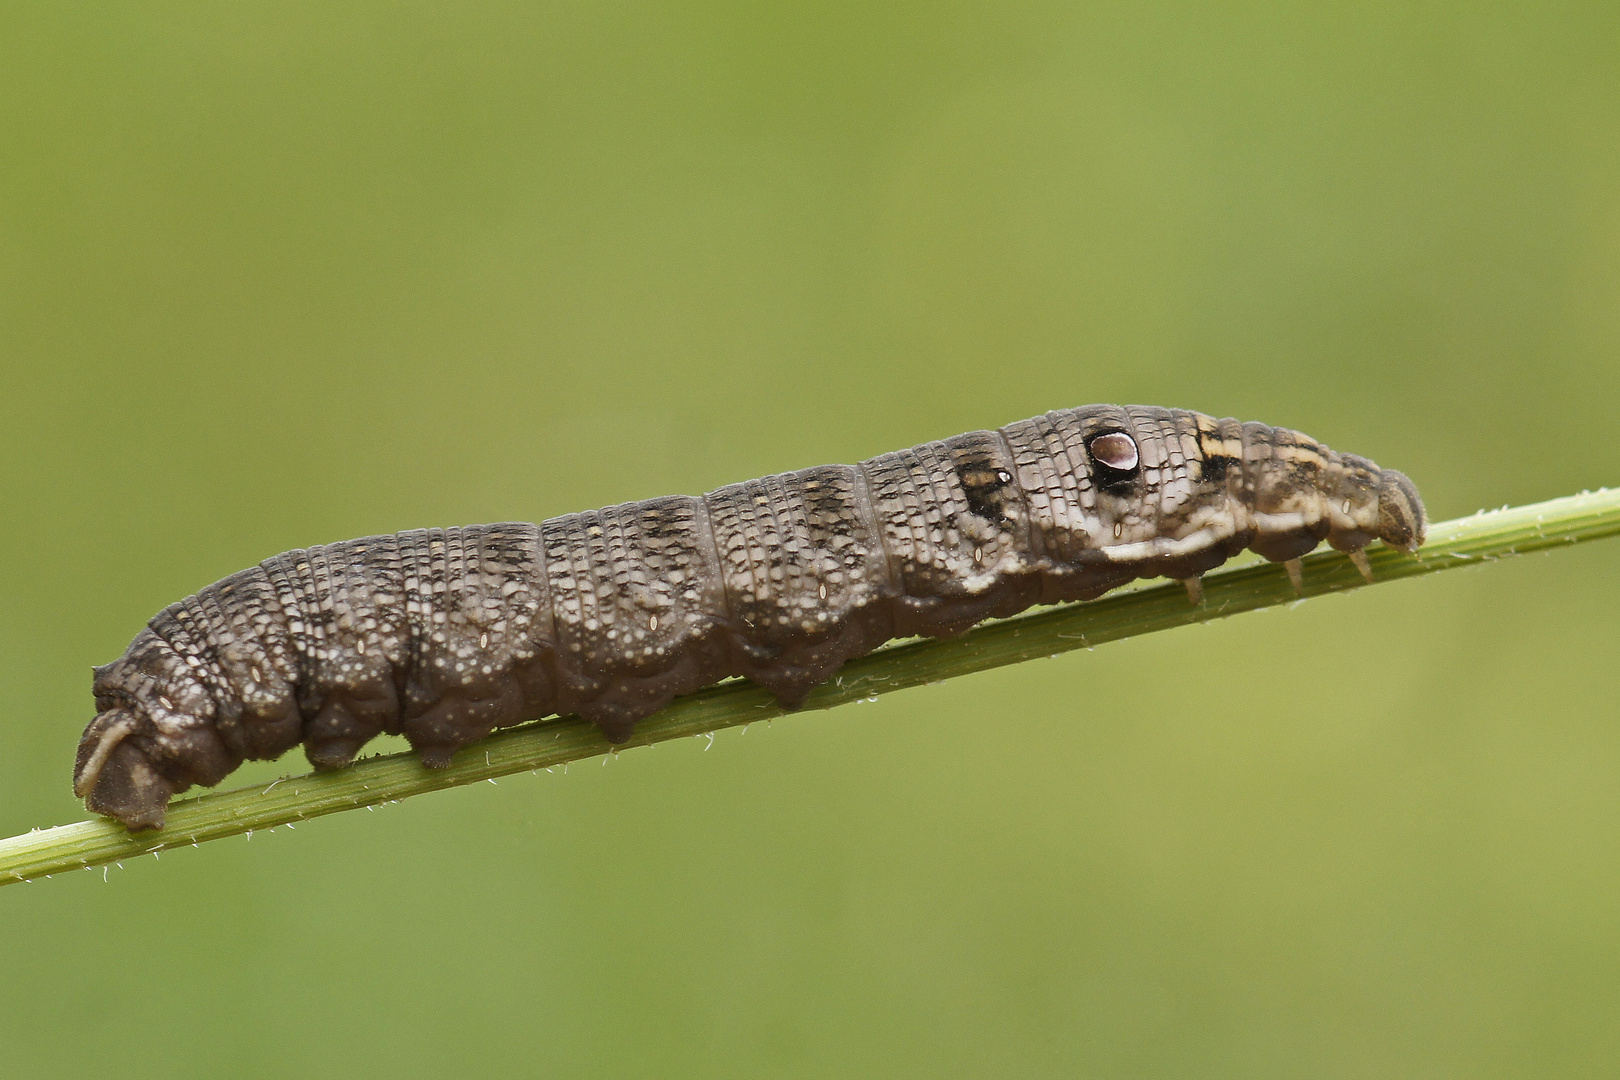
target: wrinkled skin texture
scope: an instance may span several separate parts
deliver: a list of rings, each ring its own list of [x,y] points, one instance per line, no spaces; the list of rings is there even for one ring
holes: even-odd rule
[[[377,733],[402,734],[433,768],[497,728],[559,712],[584,715],[616,742],[673,698],[729,676],[747,676],[792,708],[844,663],[899,635],[948,636],[1037,604],[1090,599],[1138,577],[1166,576],[1191,581],[1247,547],[1277,561],[1296,559],[1322,542],[1355,554],[1375,539],[1411,551],[1425,536],[1424,507],[1408,478],[1284,429],[1156,407],[1085,406],[880,456],[853,466],[824,466],[724,487],[701,498],[673,496],[551,519],[380,536],[287,552],[208,587],[158,614],[119,660],[95,670],[96,715],[79,744],[74,787],[90,808],[137,830],[162,827],[168,798],[197,784],[215,785],[246,759],[272,759],[301,743],[316,768],[339,768]]]

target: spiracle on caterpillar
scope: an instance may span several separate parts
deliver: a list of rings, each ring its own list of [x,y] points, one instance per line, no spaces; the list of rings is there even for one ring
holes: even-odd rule
[[[731,485],[700,497],[670,496],[529,523],[418,530],[290,551],[219,581],[157,614],[118,660],[94,670],[97,713],[80,739],[73,785],[88,807],[136,831],[163,827],[168,799],[196,784],[214,786],[245,760],[274,759],[301,742],[316,769],[342,767],[376,734],[403,734],[429,767],[446,767],[457,750],[497,729],[555,713],[579,713],[617,743],[676,696],[735,675],[755,681],[792,709],[844,663],[898,636],[948,636],[1035,605],[1091,599],[1136,578],[1163,576],[1185,581],[1192,603],[1200,602],[1199,576],[1246,548],[1287,565],[1298,587],[1298,559],[1325,540],[1370,574],[1362,550],[1374,540],[1409,551],[1421,544],[1427,525],[1420,496],[1406,476],[1286,429],[1158,407],[1093,405],[936,441],[846,466],[822,466]]]

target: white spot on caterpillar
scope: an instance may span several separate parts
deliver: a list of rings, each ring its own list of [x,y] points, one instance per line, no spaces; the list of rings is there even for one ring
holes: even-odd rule
[[[652,615],[649,620],[649,631],[656,631],[658,628],[658,619],[656,615]]]
[[[488,634],[486,632],[479,635],[479,647],[482,649],[488,647]]]

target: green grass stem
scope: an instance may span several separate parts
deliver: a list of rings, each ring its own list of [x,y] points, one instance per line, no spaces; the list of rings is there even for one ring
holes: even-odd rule
[[[691,695],[639,723],[633,739],[615,749],[592,725],[575,717],[560,717],[508,729],[463,750],[447,770],[428,770],[409,751],[364,759],[336,772],[285,777],[272,783],[203,794],[171,804],[166,829],[133,835],[109,820],[84,821],[0,839],[0,885],[26,881],[323,816],[674,739],[698,736],[783,715],[768,693],[746,682],[732,681]],[[1222,568],[1204,577],[1204,604],[1193,607],[1179,582],[1123,590],[1097,601],[1054,607],[982,626],[955,640],[913,640],[852,661],[808,698],[805,712],[828,708],[954,677],[1169,628],[1199,623],[1299,600],[1281,566],[1251,561]],[[1367,551],[1378,584],[1620,534],[1620,490],[1602,490],[1435,524],[1424,547],[1413,556],[1377,545]],[[1366,587],[1366,583],[1344,554],[1322,550],[1303,559],[1305,598]]]

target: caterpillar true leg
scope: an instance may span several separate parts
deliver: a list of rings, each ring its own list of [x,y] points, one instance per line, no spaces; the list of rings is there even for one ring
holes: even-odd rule
[[[1182,579],[1182,583],[1186,589],[1190,603],[1194,606],[1203,604],[1204,594],[1201,574]]]

